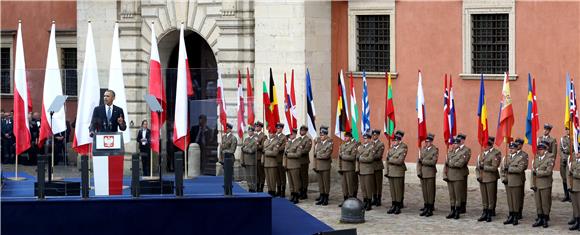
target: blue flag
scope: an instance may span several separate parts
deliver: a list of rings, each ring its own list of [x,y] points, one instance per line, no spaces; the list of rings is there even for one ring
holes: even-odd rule
[[[363,81],[362,102],[362,108],[363,112],[362,116],[362,120],[361,125],[362,123],[362,127],[361,129],[362,133],[366,133],[370,128],[370,108],[369,104],[368,93],[366,77],[366,73],[364,70],[363,73],[362,77]]]

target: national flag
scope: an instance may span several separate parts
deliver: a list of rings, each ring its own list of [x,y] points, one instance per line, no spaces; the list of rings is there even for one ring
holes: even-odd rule
[[[272,114],[270,110],[270,100],[266,81],[263,76],[262,79],[262,87],[263,101],[264,121],[264,126],[270,130],[270,123],[272,123]]]
[[[243,87],[242,83],[241,74],[239,70],[238,71],[237,94],[238,95],[237,104],[237,128],[238,136],[241,140],[243,137],[245,127],[244,118],[244,112],[245,114],[244,106]]]
[[[356,95],[355,91],[353,75],[351,71],[350,78],[350,89],[351,87],[350,94],[350,105],[351,121],[352,133],[351,133],[353,137],[356,141],[359,141],[359,134],[357,122],[358,122],[359,118],[358,106],[356,100]]]
[[[571,121],[570,112],[570,90],[571,92],[570,85],[571,85],[570,78],[569,74],[567,74],[566,79],[566,84],[565,103],[565,119],[564,123],[565,127],[568,127],[570,131],[571,129],[571,124],[570,119]]]
[[[249,69],[248,67],[247,69],[246,84],[246,100],[248,116],[247,123],[249,126],[253,126],[254,122],[255,122],[254,103],[253,88],[250,76]]]
[[[297,111],[298,113],[297,107],[295,91],[294,82],[294,69],[292,69],[291,79],[290,92],[290,111],[292,119],[292,128],[296,129],[297,128],[297,115],[298,117]]]
[[[51,135],[66,131],[65,109],[63,108],[53,113],[52,120],[51,119],[50,112],[48,112],[50,106],[56,97],[63,95],[60,70],[55,39],[55,26],[54,22],[52,24],[47,56],[43,92],[43,97],[41,123],[38,147],[42,148],[46,139]]]
[[[285,113],[284,129],[283,133],[285,134],[289,134],[291,129],[293,125],[292,121],[291,108],[291,98],[289,92],[289,87],[288,85],[286,73],[284,73],[284,115]]]
[[[578,115],[577,105],[576,100],[576,96],[574,83],[574,79],[570,77],[570,95],[569,93],[570,101],[569,109],[570,115],[570,124],[571,128],[570,129],[571,135],[573,139],[574,151],[577,152],[578,146],[578,137],[580,126]]]
[[[227,120],[226,105],[224,97],[224,87],[220,72],[218,71],[217,70],[218,74],[217,87],[217,91],[216,100],[219,112],[219,121],[222,126],[222,130],[226,130]]]
[[[418,74],[419,80],[418,78],[418,83],[416,107],[417,114],[418,132],[418,147],[421,147],[421,143],[426,139],[427,135],[426,118],[425,111],[425,101],[422,84],[422,75],[420,70],[419,70]]]
[[[310,74],[308,69],[307,68],[306,79],[306,84],[307,102],[307,117],[308,131],[311,137],[313,138],[317,137],[317,134],[315,120],[315,109],[313,96],[312,89]]]
[[[88,22],[87,37],[85,47],[85,56],[83,64],[82,77],[83,75],[80,91],[78,98],[78,103],[75,128],[75,133],[73,143],[73,147],[78,154],[85,155],[91,152],[90,145],[93,142],[89,132],[94,108],[98,106],[101,98],[98,70],[91,23]]]
[[[272,70],[270,67],[270,76],[269,93],[270,91],[269,98],[270,98],[269,103],[269,111],[271,114],[271,119],[269,123],[269,129],[271,130],[275,130],[276,128],[275,129],[276,124],[280,122],[280,119],[278,105],[278,101],[276,88],[272,72]]]
[[[188,109],[188,98],[190,86],[188,84],[189,78],[189,69],[187,63],[187,55],[184,37],[184,26],[182,22],[180,30],[179,48],[178,52],[177,75],[175,105],[175,112],[173,136],[173,141],[174,145],[183,151],[186,151],[189,143],[189,122],[188,118],[189,114]]]
[[[450,111],[449,106],[450,106],[449,101],[449,90],[447,86],[447,74],[445,74],[444,81],[444,101],[443,105],[444,119],[444,141],[447,147],[451,144],[451,140],[452,136],[451,135],[450,124],[449,115]]]
[[[514,120],[512,102],[510,91],[509,81],[509,77],[507,73],[505,73],[504,82],[503,80],[502,97],[503,97],[501,103],[500,116],[498,122],[498,126],[495,143],[499,147],[503,141],[507,142],[511,141],[511,130],[514,124]]]
[[[29,127],[29,119],[28,114],[30,111],[30,97],[26,74],[26,70],[23,46],[22,32],[21,21],[18,24],[14,71],[14,100],[13,104],[14,110],[14,134],[16,143],[16,156],[21,154],[31,147],[31,137]]]
[[[487,109],[485,91],[484,82],[484,78],[483,74],[481,74],[480,85],[480,93],[478,107],[478,111],[477,115],[478,115],[477,121],[478,127],[478,140],[481,147],[483,148],[487,146],[487,144],[489,136],[489,131],[487,117]]]
[[[337,90],[337,97],[338,97],[336,109],[335,130],[335,135],[340,138],[343,139],[345,132],[351,131],[348,110],[348,104],[346,98],[346,91],[345,87],[343,74],[342,69],[339,74]]]
[[[450,134],[451,134],[450,138],[457,135],[457,134],[456,113],[454,101],[454,95],[452,83],[452,77],[453,76],[449,75],[449,102],[449,114],[448,112],[449,126]]]
[[[160,147],[159,143],[160,135],[162,127],[165,122],[166,118],[166,101],[165,90],[163,81],[161,73],[161,67],[160,60],[157,43],[157,39],[154,26],[152,22],[151,29],[151,41],[149,73],[149,94],[155,97],[161,105],[163,110],[160,114],[160,116],[155,112],[151,112],[151,147],[154,152],[160,153]]]
[[[109,79],[109,85],[108,89],[115,91],[115,98],[113,104],[123,109],[123,116],[125,120],[129,119],[128,113],[127,102],[123,73],[122,63],[120,49],[119,40],[119,36],[118,23],[115,23],[113,36],[112,43],[112,48],[110,60]],[[123,138],[125,144],[131,142],[131,132],[130,127],[123,131]]]
[[[392,84],[391,80],[391,76],[389,72],[387,72],[386,75],[387,76],[386,83],[386,93],[385,108],[385,112],[384,133],[386,137],[390,139],[393,137],[396,126],[395,113],[393,98]]]
[[[363,110],[361,126],[362,133],[366,133],[370,128],[370,110],[368,94],[368,90],[366,77],[366,73],[364,70],[362,76],[363,81],[362,102],[362,110]]]
[[[539,119],[537,107],[537,103],[535,89],[535,79],[531,79],[531,74],[528,74],[528,97],[527,95],[528,108],[526,118],[526,123],[525,142],[532,145],[532,151],[535,155],[537,151],[537,133],[539,129]]]

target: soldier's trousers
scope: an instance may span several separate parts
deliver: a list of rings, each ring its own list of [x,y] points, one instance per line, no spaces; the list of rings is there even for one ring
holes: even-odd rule
[[[248,186],[250,190],[256,190],[256,181],[257,177],[256,176],[257,172],[256,167],[255,165],[246,165],[245,168],[245,179],[247,182]]]
[[[326,170],[324,171],[318,171],[318,177],[319,189],[320,193],[327,194],[329,193],[330,189],[330,170]]]
[[[461,181],[464,183],[461,186],[461,201],[462,203],[466,203],[467,201],[467,197],[468,181],[468,177],[466,174],[465,179],[465,180]]]
[[[273,191],[275,192],[277,190],[276,187],[278,183],[279,179],[279,172],[277,167],[265,167],[265,171],[266,179],[268,187],[268,191]]]
[[[523,193],[522,187],[518,186],[512,187],[507,186],[509,187],[506,187],[507,197],[509,212],[519,212],[521,203],[521,196]]]
[[[577,218],[578,217],[580,217],[580,192],[571,192],[571,197],[573,212],[573,216]]]
[[[450,201],[450,205],[453,206],[458,207],[461,205],[461,201],[463,184],[464,184],[463,180],[460,180],[456,181],[448,181],[448,186]]]
[[[402,202],[402,201],[404,197],[404,177],[390,177],[388,178],[389,180],[390,190],[392,201],[398,202]]]
[[[307,163],[303,163],[305,164],[301,164],[300,173],[300,177],[302,188],[307,190],[308,189],[309,181],[309,177],[308,173],[309,169],[309,164]]]
[[[421,180],[421,184],[424,201],[424,203],[429,204],[434,204],[436,192],[435,178],[422,178]]]
[[[496,204],[497,194],[497,180],[495,181],[484,183],[480,183],[480,189],[482,201],[482,205],[483,209],[494,209]]]
[[[353,197],[355,192],[358,187],[355,172],[353,171],[344,171],[341,176],[342,180],[342,188],[343,196],[348,197]]]
[[[293,169],[288,169],[287,174],[288,172],[288,179],[291,193],[298,193],[301,188],[300,169],[301,168],[297,168]]]
[[[279,187],[281,187],[282,190],[285,190],[286,184],[286,176],[285,169],[282,165],[282,163],[279,163],[278,168],[277,166],[278,171],[278,175],[279,175],[277,183],[278,188]]]
[[[260,185],[264,185],[266,177],[265,176],[265,170],[263,164],[264,163],[258,162],[257,165],[257,184]]]
[[[539,189],[535,192],[534,193],[534,197],[537,210],[537,214],[540,214],[549,215],[551,210],[552,198],[552,187],[551,187],[543,189]]]
[[[375,170],[374,172],[375,182],[374,180],[375,188],[375,194],[380,195],[382,195],[383,185],[383,170],[381,169],[379,170]]]
[[[361,189],[363,196],[363,198],[368,199],[370,199],[375,193],[375,187],[374,189],[375,183],[375,179],[374,174],[370,174],[366,175],[360,175],[360,179]]]
[[[568,169],[567,160],[566,163],[562,162],[561,161],[560,168],[560,176],[561,174],[562,182],[563,184],[567,184],[568,174]]]

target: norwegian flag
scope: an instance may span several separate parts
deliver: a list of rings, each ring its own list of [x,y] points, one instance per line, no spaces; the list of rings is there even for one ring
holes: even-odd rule
[[[444,107],[444,139],[446,146],[449,146],[451,138],[450,127],[449,115],[450,111],[449,106],[449,90],[447,86],[447,74],[445,74],[444,89],[444,104],[443,109]]]

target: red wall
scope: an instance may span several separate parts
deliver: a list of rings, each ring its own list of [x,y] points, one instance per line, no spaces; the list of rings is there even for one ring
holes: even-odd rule
[[[443,140],[443,109],[442,105],[443,79],[445,73],[453,75],[458,131],[467,134],[467,146],[471,147],[473,154],[472,163],[480,152],[477,140],[477,107],[479,95],[479,80],[464,80],[457,77],[462,71],[462,3],[458,1],[426,2],[396,1],[396,71],[399,77],[393,80],[395,110],[398,129],[405,131],[405,142],[409,145],[408,162],[416,162],[417,150],[417,125],[415,108],[418,70],[422,70],[424,92],[426,103],[426,115],[428,131],[436,135],[436,143],[443,152],[445,146]],[[516,4],[516,46],[515,51],[517,80],[510,82],[515,116],[514,137],[523,137],[525,130],[525,117],[527,109],[527,77],[528,71],[536,78],[540,120],[541,124],[548,122],[554,125],[552,136],[559,138],[563,133],[563,124],[565,77],[567,71],[577,78],[580,73],[580,22],[578,16],[580,12],[580,3],[572,2],[517,2]],[[348,2],[332,2],[332,64],[333,80],[340,69],[348,68]],[[384,116],[385,80],[381,78],[367,79],[369,85],[371,112],[371,126],[382,130]],[[486,81],[485,85],[487,100],[490,135],[495,137],[502,81]],[[361,105],[362,85],[361,79],[356,78],[355,87],[358,97],[357,104]],[[333,87],[332,107],[336,106],[336,88]],[[531,148],[526,146],[525,150],[531,154]],[[334,107],[330,113],[334,117]]]
[[[33,111],[40,111],[42,100],[42,93],[44,82],[44,72],[46,61],[51,24],[53,19],[56,23],[56,30],[76,30],[76,1],[2,1],[0,4],[1,14],[0,27],[2,31],[9,30],[17,30],[18,26],[18,19],[22,20],[22,33],[24,46],[26,69],[30,71],[27,74],[33,107]],[[67,102],[67,119],[73,120],[76,112],[76,101]],[[2,97],[1,102],[2,109],[11,110],[13,105],[13,99],[11,95],[10,97]],[[13,41],[16,42],[16,34]]]

